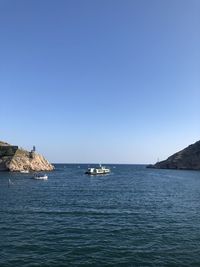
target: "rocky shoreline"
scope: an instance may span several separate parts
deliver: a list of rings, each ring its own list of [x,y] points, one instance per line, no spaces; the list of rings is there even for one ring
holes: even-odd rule
[[[55,167],[50,163],[41,155],[37,153],[33,150],[29,152],[29,151],[23,149],[18,147],[19,146],[13,146],[7,143],[0,141],[0,171],[23,172],[21,171],[52,171]]]
[[[200,141],[197,141],[197,142],[174,154],[165,160],[163,161],[157,162],[156,164],[152,165],[148,165],[147,168],[164,169],[172,169],[191,170],[200,170]]]

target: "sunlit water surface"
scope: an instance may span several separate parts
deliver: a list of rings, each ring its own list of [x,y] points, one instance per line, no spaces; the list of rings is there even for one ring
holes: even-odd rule
[[[48,181],[40,181],[31,179],[32,174],[0,173],[0,267],[13,266],[17,267],[34,266],[155,266],[200,266],[200,172],[196,171],[159,170],[147,169],[141,165],[110,165],[112,174],[104,176],[88,176],[83,173],[88,165],[56,165],[56,170],[50,173]],[[12,184],[8,184],[9,178]]]

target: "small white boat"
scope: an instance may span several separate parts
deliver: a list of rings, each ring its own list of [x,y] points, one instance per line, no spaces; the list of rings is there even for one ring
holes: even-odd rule
[[[45,174],[43,175],[37,175],[33,176],[33,179],[40,180],[48,180],[48,176]]]
[[[107,174],[110,173],[110,169],[100,165],[98,168],[88,168],[88,170],[84,173],[90,175]]]
[[[29,173],[29,170],[21,170],[20,173]]]

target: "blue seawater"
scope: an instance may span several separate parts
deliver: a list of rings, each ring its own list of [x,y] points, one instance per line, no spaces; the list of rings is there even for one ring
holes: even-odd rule
[[[7,173],[0,173],[0,267],[59,266],[176,266],[200,266],[200,171],[160,170],[149,169],[141,165],[110,165],[112,173],[105,176],[90,176],[83,174],[88,165],[77,165],[61,164],[56,166],[56,170],[50,173],[48,181],[42,181],[31,179],[32,174]],[[9,178],[13,184],[8,185]]]

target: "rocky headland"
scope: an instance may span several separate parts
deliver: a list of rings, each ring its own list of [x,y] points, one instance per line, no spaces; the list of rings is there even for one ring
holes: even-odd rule
[[[192,170],[200,170],[200,141],[197,141],[197,142],[174,154],[165,160],[163,161],[157,162],[156,164],[147,166],[148,168],[165,169],[173,169]]]
[[[43,156],[37,153],[33,150],[29,152],[17,146],[13,146],[5,142],[0,141],[0,171],[10,171],[14,172],[27,171],[52,171],[55,167],[47,161]]]

